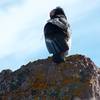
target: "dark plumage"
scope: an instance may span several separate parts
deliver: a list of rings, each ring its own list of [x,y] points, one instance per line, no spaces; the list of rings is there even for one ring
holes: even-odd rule
[[[44,28],[44,32],[46,45],[49,52],[49,53],[53,54],[53,58],[55,59],[53,59],[56,63],[64,61],[64,55],[65,57],[64,53],[67,52],[68,52],[69,48],[68,43],[67,43],[70,37],[70,33],[68,31],[69,25],[67,21],[67,19],[64,12],[62,8],[58,7],[54,9],[50,12],[50,20],[48,20]]]

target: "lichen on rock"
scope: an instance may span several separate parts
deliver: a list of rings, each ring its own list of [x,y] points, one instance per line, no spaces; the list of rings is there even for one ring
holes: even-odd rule
[[[53,63],[51,57],[47,58],[48,59],[43,59],[32,62],[30,62],[26,65],[24,65],[19,69],[13,72],[10,70],[5,70],[0,73],[0,100],[43,100],[100,100],[100,69],[95,65],[91,59],[85,56],[76,54],[78,55],[73,55],[66,57],[66,61],[64,63],[58,64]]]

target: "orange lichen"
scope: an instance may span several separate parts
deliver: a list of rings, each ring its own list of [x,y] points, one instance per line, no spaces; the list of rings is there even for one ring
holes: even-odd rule
[[[32,88],[39,89],[46,89],[48,87],[47,83],[43,82],[35,82],[37,83],[33,83]]]

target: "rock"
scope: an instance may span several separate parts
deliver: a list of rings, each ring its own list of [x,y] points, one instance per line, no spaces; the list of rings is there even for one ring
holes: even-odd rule
[[[0,100],[100,100],[100,69],[95,65],[91,59],[82,55],[77,55],[79,54],[75,55],[74,55],[66,57],[66,59],[65,63],[57,64],[53,63],[51,58],[50,57],[47,59],[38,60],[34,62],[30,62],[26,65],[24,65],[19,69],[13,72],[10,70],[5,70],[0,73]]]

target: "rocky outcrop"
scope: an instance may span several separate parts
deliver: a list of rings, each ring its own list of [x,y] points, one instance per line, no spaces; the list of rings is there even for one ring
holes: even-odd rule
[[[91,59],[86,57],[82,55],[73,55],[66,57],[65,63],[57,64],[53,63],[51,58],[40,60],[38,60],[34,62],[30,62],[26,65],[24,65],[19,69],[13,72],[10,70],[3,70],[0,74],[0,100],[100,100],[100,69],[96,67],[96,66],[91,60]]]

